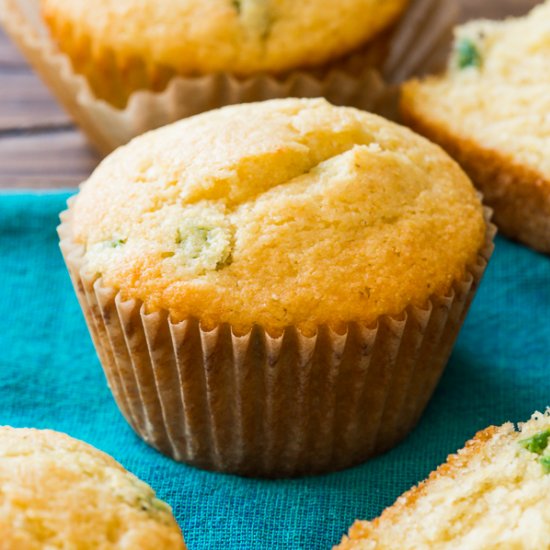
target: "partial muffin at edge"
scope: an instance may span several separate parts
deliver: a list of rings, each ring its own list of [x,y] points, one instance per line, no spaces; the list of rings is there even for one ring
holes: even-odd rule
[[[6,550],[38,550],[44,548],[72,548],[80,550],[133,550],[137,548],[144,550],[184,550],[185,546],[179,528],[174,519],[169,506],[155,497],[154,490],[127,471],[111,457],[88,445],[61,433],[48,430],[22,429],[0,427],[0,531],[2,535],[1,547]]]
[[[535,413],[528,422],[520,424],[517,431],[511,422],[498,427],[492,426],[481,431],[461,449],[430,475],[428,479],[404,494],[378,518],[371,521],[357,521],[352,527],[349,534],[335,550],[417,550],[437,548],[443,550],[461,548],[472,550],[497,550],[502,548],[522,550],[537,550],[548,547],[550,535],[550,414]]]
[[[494,209],[494,219],[503,233],[543,252],[550,252],[550,119],[547,115],[550,109],[550,2],[545,2],[533,10],[528,16],[504,21],[475,21],[457,29],[454,51],[446,75],[408,82],[403,89],[401,108],[404,119],[411,127],[444,147],[462,166],[482,192],[488,205]]]
[[[254,0],[174,0],[159,2],[152,0],[95,1],[92,7],[84,0],[41,0],[42,13],[53,37],[62,51],[69,56],[76,71],[85,75],[97,95],[121,107],[132,92],[143,88],[160,91],[173,76],[192,76],[224,72],[244,77],[262,72],[275,73],[320,65],[346,54],[368,41],[389,25],[403,12],[408,0],[346,0],[336,3],[328,1],[296,2],[289,0],[262,1]]]

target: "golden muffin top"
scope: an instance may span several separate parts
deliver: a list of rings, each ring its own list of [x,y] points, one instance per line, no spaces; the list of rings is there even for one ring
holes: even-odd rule
[[[489,150],[497,150],[514,165],[521,165],[541,175],[543,179],[550,180],[550,66],[550,0],[534,8],[526,17],[508,19],[501,22],[480,20],[457,28],[454,48],[447,73],[441,77],[430,78],[422,82],[413,81],[404,86],[403,99],[404,111],[438,126],[443,130],[464,140],[472,140]]]
[[[402,11],[409,0],[318,0],[312,1],[276,0],[96,0],[91,3],[86,0],[41,0],[44,15],[55,37],[70,56],[77,57],[82,50],[91,48],[95,53],[106,52],[122,67],[136,62],[167,67],[182,75],[202,74],[223,71],[243,76],[260,71],[277,72],[299,67],[316,65],[350,51],[363,43],[390,24]]]
[[[86,444],[61,433],[48,430],[20,429],[0,427],[0,546],[5,549],[32,550],[55,549],[90,550],[156,550],[164,549],[184,550],[185,546],[179,529],[168,505],[156,498],[153,489],[127,471],[109,456]]]
[[[333,326],[352,321],[371,322],[383,314],[397,314],[410,304],[423,305],[431,293],[448,291],[452,283],[463,276],[468,263],[473,262],[484,240],[485,225],[480,202],[468,178],[440,148],[402,127],[363,111],[330,105],[324,100],[287,99],[227,107],[196,116],[138,137],[106,158],[82,187],[72,208],[71,239],[85,246],[84,270],[102,276],[104,284],[121,290],[123,297],[143,300],[149,311],[165,308],[176,322],[191,315],[201,319],[205,327],[225,321],[244,328],[256,323],[273,330],[294,324],[306,332],[325,322]]]

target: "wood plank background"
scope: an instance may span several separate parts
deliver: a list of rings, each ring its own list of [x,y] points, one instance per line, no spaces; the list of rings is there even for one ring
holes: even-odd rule
[[[49,92],[34,74],[20,54],[0,29],[0,188],[40,189],[74,187],[88,175],[98,163],[99,157],[87,144],[85,138],[56,103]],[[460,0],[462,11],[461,20],[466,20],[479,17],[500,18],[510,15],[521,15],[541,0]]]

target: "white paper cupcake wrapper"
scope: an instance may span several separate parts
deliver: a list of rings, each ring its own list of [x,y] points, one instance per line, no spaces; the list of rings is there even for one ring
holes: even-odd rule
[[[321,325],[314,336],[305,336],[294,327],[287,327],[281,336],[275,338],[258,325],[241,337],[226,323],[210,331],[203,330],[199,320],[192,318],[172,324],[166,311],[147,313],[139,300],[123,300],[116,289],[105,287],[101,279],[87,276],[82,269],[84,248],[72,242],[70,208],[63,215],[59,231],[62,251],[103,368],[118,406],[134,430],[149,444],[174,458],[202,468],[245,475],[276,477],[328,472],[357,464],[396,445],[415,426],[440,378],[461,325],[492,252],[495,227],[489,223],[490,211],[486,210],[487,232],[484,246],[463,279],[456,282],[446,296],[432,295],[424,307],[408,307],[400,316],[383,316],[372,326],[349,322],[343,335]]]
[[[133,94],[124,110],[117,109],[94,96],[84,78],[74,73],[69,59],[58,51],[40,17],[39,0],[0,0],[0,21],[35,69],[99,151],[106,154],[143,132],[198,113],[225,105],[285,97],[325,97],[334,104],[354,106],[366,110],[377,111],[377,105],[384,100],[388,83],[396,83],[429,67],[434,49],[450,32],[457,13],[455,0],[413,0],[391,39],[387,61],[381,70],[360,62],[368,50],[351,56],[336,69],[333,63],[328,70],[295,71],[281,78],[264,75],[242,80],[227,74],[188,78],[174,78],[163,93],[141,91]]]

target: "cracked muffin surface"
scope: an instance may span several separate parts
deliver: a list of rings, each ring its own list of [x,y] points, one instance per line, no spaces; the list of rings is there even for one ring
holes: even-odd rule
[[[0,426],[0,547],[4,550],[41,550],[45,549],[100,550],[184,550],[185,546],[178,526],[168,505],[155,497],[153,489],[126,470],[111,457],[85,443],[51,430],[21,429]]]
[[[244,331],[255,323],[273,331],[293,324],[307,333],[326,323],[337,329],[339,324],[355,321],[369,323],[386,314],[399,314],[409,305],[423,306],[432,293],[446,293],[474,261],[484,241],[485,227],[481,204],[468,178],[441,149],[406,129],[373,115],[350,108],[335,107],[322,100],[287,99],[228,107],[193,117],[141,136],[105,159],[83,186],[72,207],[71,238],[85,247],[84,270],[102,277],[102,283],[120,290],[123,298],[142,299],[148,311],[167,309],[174,321],[196,316],[207,327],[227,322]]]

